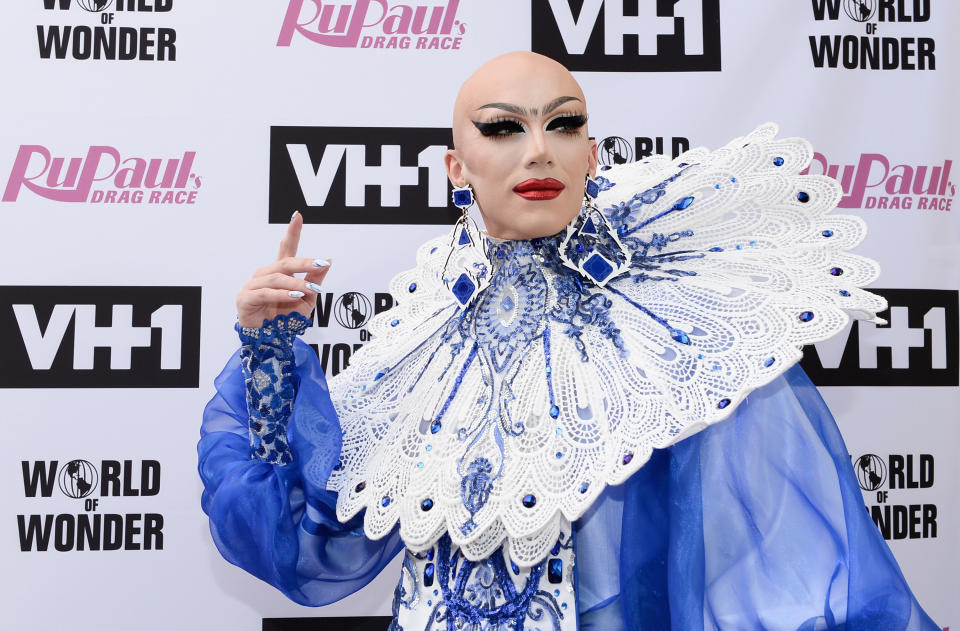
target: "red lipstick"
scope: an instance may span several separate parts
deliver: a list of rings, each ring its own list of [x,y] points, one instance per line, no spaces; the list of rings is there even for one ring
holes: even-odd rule
[[[531,178],[515,186],[512,190],[517,194],[527,200],[534,201],[550,200],[558,197],[564,188],[564,184],[554,178],[536,179]]]

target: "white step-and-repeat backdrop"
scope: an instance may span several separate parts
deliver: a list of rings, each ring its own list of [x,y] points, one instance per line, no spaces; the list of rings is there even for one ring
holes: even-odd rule
[[[219,558],[200,509],[195,449],[201,408],[212,393],[212,380],[235,347],[233,295],[255,267],[271,261],[291,210],[301,209],[306,221],[301,253],[335,260],[308,341],[315,345],[329,375],[337,373],[366,338],[365,321],[393,303],[385,288],[395,271],[412,266],[415,245],[441,232],[451,216],[441,157],[448,142],[452,104],[460,82],[483,61],[509,50],[530,49],[555,57],[573,69],[589,100],[592,129],[604,164],[721,143],[772,119],[786,134],[808,137],[818,151],[810,171],[838,177],[846,193],[841,208],[868,220],[872,232],[859,250],[884,266],[877,290],[890,301],[889,326],[855,323],[838,338],[809,349],[803,365],[822,389],[844,432],[860,478],[866,508],[889,543],[922,604],[942,626],[960,627],[960,402],[958,344],[960,126],[955,115],[960,93],[960,4],[947,0],[332,0],[191,1],[185,0],[22,0],[6,4],[0,26],[0,233],[0,329],[7,338],[0,360],[0,416],[4,446],[0,470],[0,627],[7,629],[300,629],[305,622],[264,618],[386,616],[397,570],[393,565],[363,591],[319,611],[303,608]],[[348,628],[346,621],[317,621],[310,629]]]

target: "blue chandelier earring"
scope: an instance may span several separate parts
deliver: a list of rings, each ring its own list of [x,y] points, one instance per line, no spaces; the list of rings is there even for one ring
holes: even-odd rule
[[[468,210],[476,202],[471,187],[468,183],[465,187],[454,187],[452,195],[452,200],[455,206],[461,209],[461,215],[454,225],[451,238],[450,251],[442,272],[442,281],[461,307],[466,308],[490,283],[490,264],[484,241],[476,224],[468,215]]]
[[[595,200],[600,191],[599,183],[587,175],[585,183],[585,192],[582,210],[567,227],[566,235],[559,247],[559,255],[562,262],[568,267],[577,271],[582,275],[602,287],[609,281],[619,276],[629,269],[630,255],[603,213],[596,205]]]

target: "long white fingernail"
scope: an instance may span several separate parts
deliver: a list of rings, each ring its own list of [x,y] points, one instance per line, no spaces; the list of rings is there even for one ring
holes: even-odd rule
[[[312,282],[306,282],[306,287],[312,291],[318,293],[321,291],[321,287],[318,285]]]
[[[312,263],[313,266],[321,268],[329,267],[330,263],[326,260],[322,259],[315,259]]]
[[[304,297],[305,293],[301,291],[290,291],[288,295],[292,298],[300,298]]]
[[[300,212],[295,210],[291,216],[290,221],[293,221],[299,213]]]

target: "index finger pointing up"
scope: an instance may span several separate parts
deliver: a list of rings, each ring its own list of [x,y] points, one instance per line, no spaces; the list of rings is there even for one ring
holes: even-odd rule
[[[295,257],[298,249],[299,242],[303,221],[302,216],[299,211],[295,211],[284,236],[280,243],[277,259],[282,259],[288,257]]]

